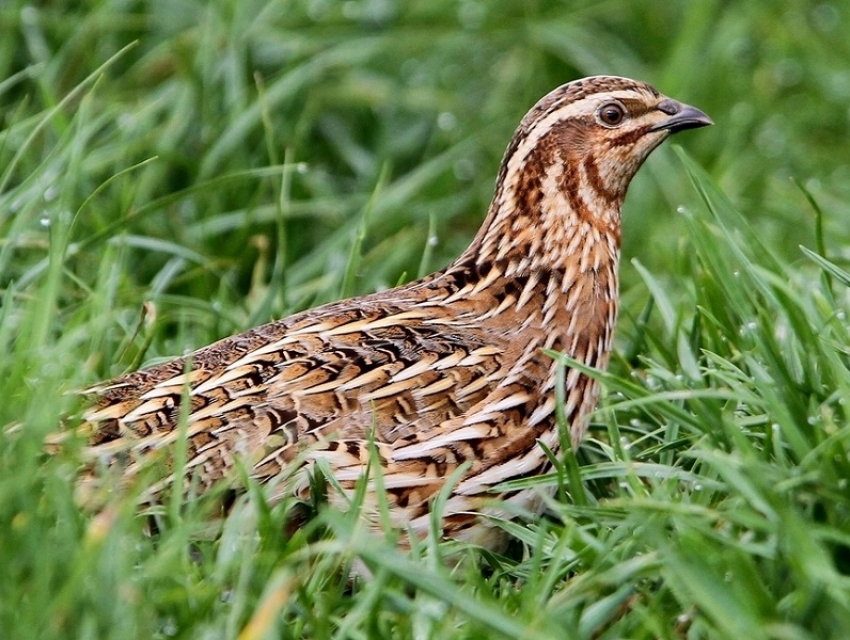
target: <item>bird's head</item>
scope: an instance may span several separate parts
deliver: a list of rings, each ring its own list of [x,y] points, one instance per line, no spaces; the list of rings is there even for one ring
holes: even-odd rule
[[[517,189],[517,195],[528,190],[530,196],[539,197],[558,192],[567,196],[574,208],[620,205],[629,183],[649,153],[674,132],[711,125],[711,119],[700,110],[665,96],[646,83],[614,76],[594,76],[563,85],[542,98],[524,117],[506,153],[502,169],[502,182]]]
[[[565,84],[546,95],[525,115],[505,153],[487,220],[470,250],[479,262],[512,258],[520,270],[562,265],[576,248],[577,239],[589,246],[602,242],[612,256],[618,251],[620,234],[620,209],[630,181],[651,151],[673,133],[712,124],[711,119],[700,110],[666,97],[646,83],[613,76],[594,76]]]

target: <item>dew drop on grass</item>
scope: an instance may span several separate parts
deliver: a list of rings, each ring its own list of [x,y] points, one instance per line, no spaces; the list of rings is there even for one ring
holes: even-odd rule
[[[401,77],[409,79],[413,75],[420,72],[421,63],[416,59],[412,58],[408,58],[401,63],[400,70]]]
[[[482,25],[487,12],[482,5],[477,2],[469,1],[462,2],[458,11],[458,20],[462,27],[466,29],[477,29]]]
[[[787,58],[774,65],[773,72],[776,82],[780,85],[786,87],[798,85],[803,77],[803,70],[799,62],[791,58]]]
[[[420,613],[424,613],[436,619],[446,615],[447,607],[444,603],[433,599],[429,599],[418,604]]]
[[[432,246],[436,246],[439,244],[439,240],[438,236],[434,235],[433,235],[428,238],[428,245],[434,247]]]
[[[327,12],[328,4],[325,0],[313,0],[307,4],[307,15],[312,21],[317,22],[324,18]]]
[[[309,169],[309,167],[308,163],[304,162],[299,162],[296,166],[296,171],[298,174],[302,174],[302,175],[307,173]]]
[[[358,8],[357,3],[353,1],[348,1],[343,4],[342,9],[342,13],[344,17],[350,20],[355,20],[360,16],[360,12]]]
[[[456,127],[457,123],[457,119],[455,115],[450,112],[443,112],[438,115],[437,122],[438,126],[441,130],[448,131],[452,130]]]
[[[26,24],[31,25],[35,25],[38,20],[39,16],[38,10],[34,7],[30,5],[26,5],[22,7],[20,13],[20,17],[22,21]]]
[[[51,202],[49,201],[55,200],[59,193],[59,188],[55,185],[51,185],[46,188],[44,192],[43,197],[46,202]]]
[[[181,215],[191,219],[197,215],[198,209],[197,202],[193,199],[186,199],[178,205]]]
[[[745,101],[740,101],[733,106],[730,111],[731,120],[737,123],[747,123],[751,122],[755,114],[753,105]]]
[[[51,223],[51,222],[50,218],[48,214],[44,214],[39,220],[39,224],[43,227],[45,228],[49,228]]]
[[[739,334],[743,336],[754,332],[758,328],[758,324],[754,321],[750,321],[741,326],[739,330]]]
[[[454,175],[458,180],[469,181],[475,177],[475,169],[474,164],[469,158],[463,158],[455,162],[453,168]]]
[[[169,617],[163,621],[161,629],[162,634],[166,636],[171,637],[177,634],[178,628],[176,622],[173,618]]]
[[[812,21],[817,29],[823,32],[827,32],[834,31],[836,27],[840,24],[840,15],[838,11],[832,3],[825,2],[816,6],[811,12]]]
[[[775,119],[774,121],[769,121],[762,126],[755,137],[756,146],[763,156],[769,158],[777,158],[781,156],[785,153],[786,143],[786,137],[783,129]]]

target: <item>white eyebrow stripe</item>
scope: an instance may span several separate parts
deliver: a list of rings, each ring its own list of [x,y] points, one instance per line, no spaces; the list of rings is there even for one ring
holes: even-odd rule
[[[532,126],[528,133],[511,156],[508,165],[508,174],[516,172],[523,163],[531,150],[536,147],[540,139],[559,121],[573,117],[581,113],[587,113],[587,102],[601,104],[610,100],[621,100],[633,99],[639,96],[635,89],[626,89],[600,93],[594,93],[555,109],[547,114]]]

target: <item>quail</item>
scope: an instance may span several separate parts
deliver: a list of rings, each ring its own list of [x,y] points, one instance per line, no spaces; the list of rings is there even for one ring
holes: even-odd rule
[[[90,465],[85,483],[109,471],[131,480],[151,457],[158,456],[170,470],[177,438],[185,436],[187,452],[180,479],[169,477],[147,491],[151,501],[171,482],[181,481],[203,490],[222,480],[234,480],[238,463],[274,494],[309,492],[311,471],[320,460],[343,492],[351,492],[371,462],[376,460],[392,522],[414,535],[423,535],[429,525],[429,508],[451,476],[452,484],[442,512],[442,534],[459,539],[488,541],[486,515],[509,515],[512,507],[528,508],[536,502],[534,490],[493,491],[505,482],[545,473],[551,464],[541,444],[558,453],[560,441],[556,418],[556,364],[545,350],[560,351],[590,367],[607,367],[617,315],[621,207],[630,181],[649,154],[673,133],[713,124],[702,111],[664,96],[646,83],[614,76],[596,76],[569,82],[547,94],[524,116],[504,154],[487,217],[466,251],[445,269],[398,288],[320,306],[224,339],[191,354],[93,387],[96,399],[84,419],[92,433],[87,452],[101,463]],[[563,410],[573,446],[581,441],[599,393],[598,383],[575,368],[566,371]],[[185,432],[177,429],[184,405]]]

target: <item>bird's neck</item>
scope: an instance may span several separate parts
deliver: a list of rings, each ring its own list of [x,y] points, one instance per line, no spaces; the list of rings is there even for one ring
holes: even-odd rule
[[[477,296],[487,309],[485,316],[498,325],[500,331],[509,328],[516,333],[516,339],[530,341],[540,347],[561,350],[592,366],[604,366],[611,348],[617,312],[620,241],[620,206],[622,199],[601,198],[579,174],[556,171],[539,172],[537,180],[526,178],[536,174],[528,171],[512,175],[510,164],[503,168],[486,221],[468,250],[442,274],[455,292],[465,298]]]
[[[458,259],[457,263],[496,263],[508,265],[506,276],[527,276],[533,273],[567,271],[578,275],[618,268],[620,243],[620,211],[622,195],[613,198],[594,185],[593,176],[583,165],[568,168],[560,162],[541,166],[529,166],[529,161],[516,168],[504,162],[486,220],[469,249]]]

